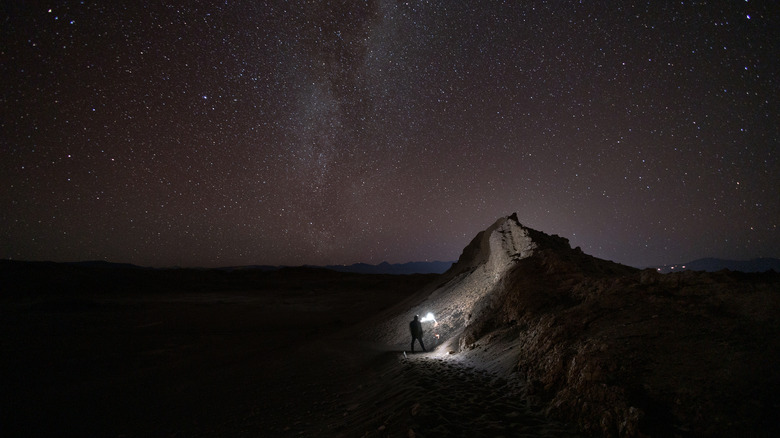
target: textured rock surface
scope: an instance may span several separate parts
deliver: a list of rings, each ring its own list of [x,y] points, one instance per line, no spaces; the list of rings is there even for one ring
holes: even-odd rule
[[[430,312],[434,313],[438,323],[428,322],[424,324],[426,345],[433,346],[437,344],[437,333],[440,340],[455,340],[457,344],[464,329],[474,321],[479,319],[480,312],[484,310],[479,303],[494,295],[502,288],[502,280],[517,260],[530,256],[537,246],[529,234],[530,230],[521,226],[514,215],[513,217],[500,219],[486,230],[478,234],[464,250],[458,262],[433,285],[390,311],[385,322],[369,329],[371,339],[378,339],[390,345],[403,345],[409,340],[408,323],[415,314],[422,316]]]
[[[605,436],[678,435],[732,436],[742,434],[771,436],[780,431],[775,413],[779,411],[780,366],[780,277],[774,272],[762,274],[688,272],[662,275],[650,270],[645,271],[594,258],[570,247],[567,240],[521,226],[514,215],[500,220],[476,237],[464,250],[458,262],[434,284],[385,313],[385,319],[368,335],[404,348],[408,341],[408,322],[414,314],[435,313],[438,324],[428,323],[425,343],[462,356],[463,360],[497,373],[521,374],[529,386],[528,392],[550,415],[577,423],[583,431]]]

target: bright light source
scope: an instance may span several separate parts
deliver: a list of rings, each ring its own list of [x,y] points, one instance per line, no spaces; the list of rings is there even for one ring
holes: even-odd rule
[[[428,312],[421,320],[421,322],[426,322],[431,321],[436,322],[436,320],[431,312]]]

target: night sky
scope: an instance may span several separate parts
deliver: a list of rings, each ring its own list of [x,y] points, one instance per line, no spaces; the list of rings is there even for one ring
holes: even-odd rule
[[[635,266],[684,262],[703,257],[738,259],[780,256],[780,165],[778,161],[780,18],[773,1],[414,1],[223,1],[199,2],[17,1],[1,5],[0,257],[23,260],[105,260],[151,266],[198,266],[335,264],[455,260],[475,234],[514,211],[525,226],[565,237],[591,255]]]

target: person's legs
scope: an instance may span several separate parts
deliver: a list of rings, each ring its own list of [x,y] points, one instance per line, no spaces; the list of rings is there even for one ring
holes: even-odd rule
[[[414,337],[413,335],[411,343],[411,350],[412,354],[414,351],[414,347],[415,341],[416,339],[419,343],[423,351],[427,351],[424,346],[424,344],[422,338],[423,337]]]

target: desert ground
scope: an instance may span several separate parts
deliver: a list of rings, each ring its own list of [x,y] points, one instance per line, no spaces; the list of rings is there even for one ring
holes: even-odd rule
[[[0,262],[0,349],[0,435],[5,436],[133,436],[524,437],[683,437],[780,436],[780,274],[773,271],[749,274],[729,271],[662,274],[653,269],[642,270],[589,256],[563,238],[523,227],[514,215],[500,219],[472,240],[455,264],[442,275],[367,275],[312,268],[203,270],[191,269],[154,270],[113,265]],[[436,318],[422,322],[427,352],[410,352],[409,320],[433,312]]]
[[[405,436],[577,436],[572,427],[547,419],[523,398],[524,387],[520,379],[504,378],[459,360],[445,352],[414,354],[360,337],[359,325],[428,284],[436,275],[397,276],[348,274],[307,268],[288,269],[277,272],[208,272],[193,270],[153,271],[4,262],[0,313],[2,358],[0,362],[2,436]]]

